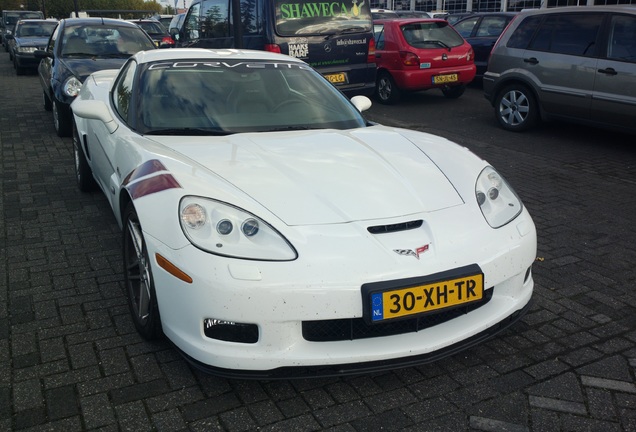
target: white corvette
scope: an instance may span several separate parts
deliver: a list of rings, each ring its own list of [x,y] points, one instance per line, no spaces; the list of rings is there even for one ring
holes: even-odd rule
[[[330,375],[367,372],[432,361],[474,345],[513,323],[527,309],[533,290],[531,267],[536,255],[536,233],[532,219],[511,187],[489,164],[462,147],[437,136],[368,123],[360,113],[371,105],[367,97],[348,99],[305,63],[285,56],[258,51],[177,49],[139,52],[120,69],[93,73],[73,103],[75,168],[80,189],[86,192],[97,185],[105,194],[123,231],[124,274],[133,320],[141,335],[149,339],[166,336],[193,365],[223,376],[257,377]]]

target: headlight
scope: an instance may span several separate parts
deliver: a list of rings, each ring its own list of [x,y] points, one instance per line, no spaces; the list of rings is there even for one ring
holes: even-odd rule
[[[23,53],[32,53],[38,48],[34,47],[17,47],[17,51]]]
[[[514,191],[508,184],[502,176],[491,167],[486,167],[480,174],[477,179],[475,191],[476,199],[485,218],[491,227],[498,228],[506,224],[515,218],[521,213],[523,206],[520,200]]]
[[[69,77],[65,82],[63,88],[64,93],[69,96],[71,97],[75,97],[79,92],[82,85],[82,84],[78,79],[74,77]]]
[[[297,253],[291,244],[277,231],[267,223],[249,212],[225,203],[211,199],[193,196],[186,196],[180,201],[179,214],[182,230],[191,243],[198,248],[217,255],[246,259],[270,261],[289,261],[297,258]]]

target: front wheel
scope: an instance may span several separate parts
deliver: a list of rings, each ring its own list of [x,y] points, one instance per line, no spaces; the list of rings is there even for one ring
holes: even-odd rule
[[[451,86],[443,87],[442,90],[443,95],[447,98],[452,99],[456,99],[463,95],[465,91],[466,87],[465,85],[457,85],[455,86]]]
[[[386,104],[393,104],[397,103],[400,98],[401,94],[400,90],[391,75],[387,72],[384,71],[379,73],[376,83],[376,96],[381,103]]]
[[[71,120],[71,116],[70,109],[64,106],[56,100],[54,100],[52,105],[54,125],[56,132],[59,137],[65,137],[70,136],[72,127]]]
[[[498,123],[505,129],[510,131],[519,132],[527,130],[534,126],[538,119],[538,107],[534,96],[530,90],[526,86],[518,84],[511,84],[500,91],[497,95],[495,102],[495,113]]]
[[[141,336],[148,340],[157,340],[163,335],[150,261],[139,218],[131,202],[125,209],[123,221],[123,251],[125,283],[129,307],[135,327]]]

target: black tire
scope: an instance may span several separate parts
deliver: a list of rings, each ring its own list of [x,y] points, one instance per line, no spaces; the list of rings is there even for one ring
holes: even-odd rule
[[[51,101],[44,90],[43,90],[42,94],[43,102],[43,107],[45,111],[51,111],[52,109],[52,103]]]
[[[77,185],[81,192],[90,192],[96,189],[96,183],[82,147],[79,135],[75,125],[73,122],[73,143],[74,163]]]
[[[56,132],[59,137],[67,137],[71,135],[72,129],[71,116],[70,109],[64,106],[58,101],[54,100],[52,106],[54,127],[55,127]]]
[[[503,88],[497,95],[495,102],[495,115],[501,127],[507,130],[517,132],[525,131],[535,126],[538,120],[538,107],[535,97],[528,87],[520,84],[512,84]]]
[[[376,90],[375,94],[380,103],[390,105],[394,104],[398,102],[401,96],[401,92],[391,75],[387,71],[383,71],[378,73],[376,84]]]
[[[464,94],[466,87],[465,85],[458,85],[454,86],[451,86],[443,87],[442,90],[443,95],[447,98],[452,99],[456,99],[460,97]]]
[[[131,202],[126,208],[123,219],[123,251],[125,283],[129,306],[133,322],[140,335],[147,340],[156,340],[161,338],[163,334],[150,262],[146,245],[138,216]]]

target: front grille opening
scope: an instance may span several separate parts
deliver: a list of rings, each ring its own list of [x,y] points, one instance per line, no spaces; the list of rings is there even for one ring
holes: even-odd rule
[[[385,225],[372,226],[367,228],[368,232],[372,234],[378,234],[389,233],[414,229],[421,227],[423,223],[423,220],[415,220],[401,223]]]
[[[302,332],[304,340],[315,342],[324,342],[352,340],[397,335],[419,331],[451,320],[485,305],[491,300],[494,289],[484,290],[484,297],[479,301],[446,311],[434,313],[415,318],[376,324],[368,324],[362,318],[307,321],[302,322]]]
[[[204,333],[206,337],[229,342],[244,343],[252,344],[258,342],[259,336],[258,326],[254,324],[238,323],[210,318],[206,318],[203,323]]]

